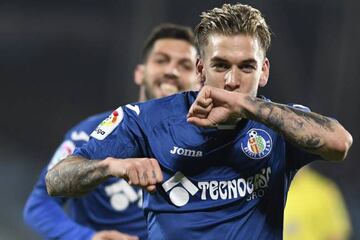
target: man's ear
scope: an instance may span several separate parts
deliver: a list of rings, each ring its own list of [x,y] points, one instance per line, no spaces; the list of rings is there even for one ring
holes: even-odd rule
[[[139,64],[135,67],[134,74],[134,80],[135,84],[139,86],[143,85],[144,78],[145,72],[145,66],[143,64]]]
[[[265,58],[264,63],[263,62],[260,78],[259,83],[259,87],[263,87],[267,84],[269,76],[270,64],[269,59],[267,58]]]
[[[204,86],[205,80],[204,66],[203,59],[200,57],[198,57],[196,61],[196,73],[197,81],[201,83],[200,84],[201,87]]]

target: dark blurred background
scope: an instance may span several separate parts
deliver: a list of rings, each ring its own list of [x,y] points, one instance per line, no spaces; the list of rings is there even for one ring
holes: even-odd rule
[[[137,100],[138,90],[133,81],[133,68],[139,60],[142,43],[152,27],[164,21],[195,26],[198,21],[200,12],[221,5],[223,1],[166,0],[98,1],[93,0],[73,1],[20,1],[0,0],[0,106],[1,110],[0,127],[0,151],[1,157],[0,239],[39,239],[22,223],[22,208],[42,168],[46,164],[65,133],[72,125],[92,114],[115,108],[120,105]],[[346,161],[340,164],[315,163],[315,167],[339,185],[351,215],[353,227],[353,239],[360,239],[360,189],[359,185],[360,149],[358,145],[360,114],[360,63],[360,1],[352,0],[273,0],[269,1],[250,1],[250,4],[262,10],[274,33],[272,46],[269,53],[271,68],[270,80],[266,88],[260,91],[274,101],[299,103],[310,106],[312,110],[329,116],[334,116],[353,134],[354,144]]]

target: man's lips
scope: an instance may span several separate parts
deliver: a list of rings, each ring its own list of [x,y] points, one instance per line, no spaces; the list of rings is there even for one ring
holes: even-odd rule
[[[179,90],[178,86],[173,84],[174,83],[170,83],[164,82],[160,84],[160,90],[163,96],[166,96],[174,94],[178,92]]]

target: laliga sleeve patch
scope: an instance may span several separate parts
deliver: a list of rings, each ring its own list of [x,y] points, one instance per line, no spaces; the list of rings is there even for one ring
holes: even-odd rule
[[[70,140],[66,140],[59,146],[51,160],[48,166],[48,170],[50,169],[63,159],[69,155],[72,154],[75,148],[75,144],[71,141]]]
[[[90,136],[98,140],[103,140],[119,125],[122,120],[124,115],[123,111],[121,107],[120,107],[114,111],[104,120],[100,123],[96,129],[92,132]]]

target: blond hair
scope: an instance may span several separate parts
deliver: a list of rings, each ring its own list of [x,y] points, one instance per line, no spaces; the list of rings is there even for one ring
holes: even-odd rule
[[[195,27],[195,41],[199,50],[201,55],[203,55],[203,49],[208,43],[208,37],[213,34],[220,34],[228,36],[240,34],[248,35],[258,39],[265,54],[270,45],[271,39],[271,34],[270,29],[260,11],[248,5],[238,4],[233,5],[229,4],[223,4],[222,8],[215,8],[206,12],[204,12],[200,15],[201,19],[200,23]]]

